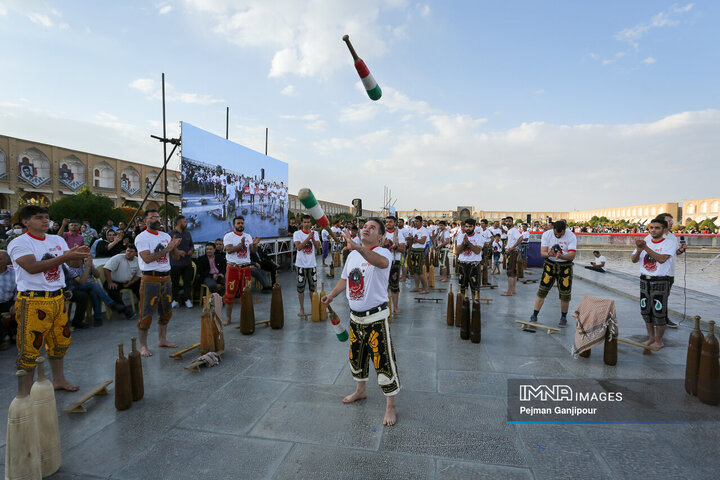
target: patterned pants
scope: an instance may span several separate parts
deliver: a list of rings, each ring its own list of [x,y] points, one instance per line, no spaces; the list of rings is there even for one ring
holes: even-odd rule
[[[479,292],[480,280],[480,262],[459,262],[459,289],[463,296],[465,296],[468,285],[470,286],[473,295]]]
[[[424,258],[425,254],[424,249],[411,249],[408,258],[408,263],[409,273],[412,275],[423,275],[423,268]]]
[[[640,302],[641,314],[645,322],[654,324],[656,326],[663,326],[667,324],[667,304],[673,277],[663,276],[652,277],[652,276],[640,275]]]
[[[31,293],[27,295],[19,294],[15,303],[18,326],[16,341],[18,352],[16,363],[17,368],[29,371],[33,370],[43,344],[46,344],[46,352],[49,358],[54,359],[64,358],[71,341],[71,334],[68,324],[68,316],[65,306],[65,299],[62,294],[52,297],[41,297]]]
[[[394,293],[398,293],[400,291],[399,284],[399,278],[401,269],[401,265],[399,260],[393,260],[391,264],[389,280],[389,288],[390,292]]]
[[[307,284],[310,293],[315,292],[316,288],[317,276],[315,267],[311,268],[296,267],[297,275],[297,293],[304,293],[306,284]]]
[[[449,252],[449,248],[439,248],[438,251],[439,260],[438,263],[442,269],[445,265],[446,260]]]
[[[251,275],[249,266],[245,267],[240,267],[228,264],[226,268],[226,273],[225,278],[226,284],[226,288],[223,300],[225,304],[234,303],[236,297],[239,293],[241,294],[246,285],[251,284]]]
[[[509,252],[508,253],[507,267],[506,272],[508,277],[518,277],[517,266],[519,251],[516,249]]]
[[[389,318],[389,311],[387,308],[377,313],[364,317],[357,317],[351,313],[350,330],[350,347],[349,358],[351,372],[356,381],[367,381],[369,372],[369,361],[371,357],[377,374],[378,383],[386,396],[393,396],[397,394],[401,387],[399,379],[394,350],[390,333]]]
[[[569,302],[571,298],[573,271],[573,262],[555,262],[545,259],[541,281],[538,289],[537,296],[541,298],[545,298],[556,281],[558,282],[559,297],[561,301]]]
[[[142,330],[148,330],[152,322],[153,315],[157,312],[159,313],[158,324],[163,325],[167,325],[172,317],[172,285],[169,277],[141,276],[139,303],[139,313],[138,328]]]

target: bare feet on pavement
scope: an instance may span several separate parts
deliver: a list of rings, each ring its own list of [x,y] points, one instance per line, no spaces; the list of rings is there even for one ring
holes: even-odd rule
[[[396,422],[397,421],[396,410],[395,406],[387,406],[385,414],[383,421],[383,425],[388,426],[393,426]]]
[[[354,393],[343,398],[342,402],[346,404],[350,403],[355,402],[355,401],[367,398],[366,392],[361,392],[355,391]]]
[[[149,357],[153,355],[153,354],[149,349],[147,346],[141,346],[140,350],[141,356],[145,357]]]
[[[78,386],[72,384],[66,380],[65,381],[59,382],[53,382],[54,391],[55,390],[65,390],[70,392],[74,392],[79,390]]]
[[[158,347],[167,348],[176,348],[179,346],[166,340],[159,340],[158,343]]]

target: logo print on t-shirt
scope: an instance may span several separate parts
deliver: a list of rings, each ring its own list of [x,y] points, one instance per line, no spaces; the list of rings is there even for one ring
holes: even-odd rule
[[[359,300],[363,298],[364,294],[364,279],[361,268],[354,268],[350,273],[348,277],[349,283],[350,299],[355,300]]]
[[[646,254],[643,261],[643,266],[647,272],[655,272],[657,269],[657,263],[655,259],[649,255]]]
[[[47,271],[43,272],[44,278],[49,282],[54,282],[60,280],[60,266],[54,268]],[[51,259],[55,257],[49,253],[45,253],[41,260],[46,260]]]
[[[157,263],[159,264],[163,264],[167,263],[167,255],[165,255],[157,259]],[[155,248],[154,252],[157,253],[161,252],[165,247],[163,244],[158,244]]]
[[[248,248],[247,250],[247,245],[242,244],[241,243],[240,248],[238,251],[238,256],[242,258],[246,258],[247,256]]]

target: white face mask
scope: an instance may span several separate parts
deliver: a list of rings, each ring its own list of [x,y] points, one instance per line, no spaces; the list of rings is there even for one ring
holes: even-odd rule
[[[22,229],[15,229],[14,228],[13,233],[17,235],[21,235],[22,233]]]

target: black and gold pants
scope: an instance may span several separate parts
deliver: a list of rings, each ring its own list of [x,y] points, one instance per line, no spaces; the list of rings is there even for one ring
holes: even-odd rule
[[[408,265],[409,271],[411,275],[423,275],[423,265],[425,258],[425,254],[424,249],[416,249],[414,248],[410,250],[408,258]]]
[[[541,298],[545,298],[556,281],[558,282],[559,297],[561,301],[568,302],[571,300],[572,283],[573,273],[573,262],[554,262],[546,259],[544,263],[542,276],[538,290],[537,296]]]
[[[640,275],[640,302],[641,314],[645,322],[654,324],[656,326],[663,326],[667,324],[667,305],[673,277],[667,276],[652,276]]]
[[[480,270],[481,262],[459,262],[459,270],[458,274],[459,290],[464,297],[469,284],[474,297],[474,294],[479,292],[480,282]]]
[[[350,328],[350,348],[349,357],[351,373],[356,381],[364,382],[368,380],[369,370],[369,361],[371,357],[377,376],[377,380],[385,396],[395,396],[401,388],[394,350],[390,334],[389,317],[389,309],[385,309],[379,312],[365,317],[357,317],[351,313]]]

